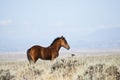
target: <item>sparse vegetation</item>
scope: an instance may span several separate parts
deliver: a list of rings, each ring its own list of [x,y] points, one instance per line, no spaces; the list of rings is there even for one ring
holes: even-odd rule
[[[12,80],[10,79],[14,78],[14,76],[10,74],[9,70],[5,70],[1,69],[0,72],[0,80]]]
[[[96,56],[77,56],[75,54],[73,58],[73,56],[64,58],[59,58],[54,61],[55,62],[39,60],[38,61],[36,64],[32,65],[30,65],[28,61],[24,61],[8,62],[0,62],[0,80],[120,80],[120,55],[116,55]]]

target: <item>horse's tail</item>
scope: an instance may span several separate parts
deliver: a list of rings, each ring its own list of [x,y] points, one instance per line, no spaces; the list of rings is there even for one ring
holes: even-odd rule
[[[27,57],[30,63],[31,63],[32,59],[30,55],[30,49],[28,49],[27,52]]]

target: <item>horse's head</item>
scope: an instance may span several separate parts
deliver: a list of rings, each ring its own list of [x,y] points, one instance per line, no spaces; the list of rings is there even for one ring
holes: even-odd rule
[[[63,36],[60,37],[61,45],[61,46],[67,49],[70,49],[70,47],[66,40]]]

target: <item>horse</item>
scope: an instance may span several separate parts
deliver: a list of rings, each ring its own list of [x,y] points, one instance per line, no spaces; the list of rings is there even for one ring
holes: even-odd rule
[[[57,37],[51,44],[51,45],[47,47],[43,47],[38,45],[35,45],[28,49],[27,52],[27,57],[30,63],[32,63],[30,62],[36,63],[36,62],[39,58],[43,60],[53,60],[59,56],[59,51],[61,47],[63,47],[69,50],[70,48],[70,47],[65,38],[66,37],[60,36],[62,37]]]

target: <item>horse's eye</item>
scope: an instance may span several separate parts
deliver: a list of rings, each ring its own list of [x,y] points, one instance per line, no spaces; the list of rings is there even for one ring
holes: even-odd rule
[[[64,40],[65,44],[67,44],[67,42],[68,41]]]

